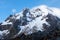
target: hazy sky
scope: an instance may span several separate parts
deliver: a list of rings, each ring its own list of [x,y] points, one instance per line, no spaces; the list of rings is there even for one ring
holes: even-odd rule
[[[18,12],[25,8],[31,8],[39,5],[43,5],[43,4],[51,7],[55,7],[60,8],[60,0],[0,0],[0,22],[6,19],[6,17],[8,17],[11,13],[12,15],[14,11]]]

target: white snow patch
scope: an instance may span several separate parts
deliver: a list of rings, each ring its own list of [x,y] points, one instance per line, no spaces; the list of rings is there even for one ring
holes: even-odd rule
[[[4,25],[11,24],[13,23],[11,22],[6,23],[8,22],[4,22],[0,25]]]
[[[4,31],[0,31],[0,36],[2,36],[6,35],[10,33],[8,30],[2,30]]]

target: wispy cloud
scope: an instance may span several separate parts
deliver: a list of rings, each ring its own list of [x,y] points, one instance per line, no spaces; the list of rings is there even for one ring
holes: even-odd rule
[[[16,13],[17,12],[16,9],[12,9],[12,13]]]

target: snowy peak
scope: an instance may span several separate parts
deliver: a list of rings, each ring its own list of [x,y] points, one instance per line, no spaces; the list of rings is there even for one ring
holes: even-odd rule
[[[3,34],[3,32],[4,30],[8,30],[9,32],[8,35],[6,35],[6,33],[5,34],[6,36],[5,36],[4,37],[2,36],[2,38],[6,38],[9,37],[9,38],[14,38],[24,33],[25,35],[30,35],[31,34],[40,31],[42,32],[46,31],[46,32],[48,32],[52,30],[57,27],[57,28],[60,28],[60,24],[59,23],[60,23],[60,9],[57,8],[48,7],[44,5],[38,6],[31,9],[26,8],[22,11],[13,15],[11,15],[9,17],[7,17],[7,19],[3,22],[0,24],[0,29],[2,33],[1,34]],[[13,31],[15,31],[13,32]],[[6,37],[6,36],[8,36]],[[58,26],[58,27],[57,26]],[[12,36],[11,36],[12,35]]]

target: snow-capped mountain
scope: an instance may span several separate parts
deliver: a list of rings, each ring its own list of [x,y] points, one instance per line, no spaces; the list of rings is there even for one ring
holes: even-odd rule
[[[38,31],[43,32],[49,33],[50,32],[56,29],[59,29],[60,31],[60,9],[59,8],[49,7],[45,5],[40,5],[42,6],[38,6],[31,9],[26,8],[20,12],[13,15],[10,15],[9,18],[8,16],[6,20],[1,23],[0,24],[0,39],[6,39],[4,38],[8,39],[8,36],[10,38],[14,38],[22,34],[27,35],[28,35],[38,32]]]

